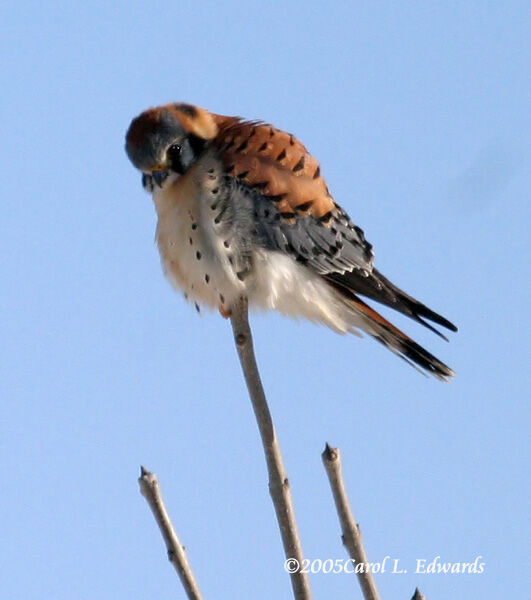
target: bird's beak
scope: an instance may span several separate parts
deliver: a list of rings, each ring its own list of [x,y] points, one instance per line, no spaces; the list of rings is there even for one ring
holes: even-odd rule
[[[151,176],[156,184],[161,188],[169,173],[168,169],[165,164],[161,163],[156,163],[150,167],[148,172]]]
[[[168,170],[164,169],[155,169],[151,171],[151,175],[153,179],[158,186],[162,188],[162,186],[164,182],[168,176]]]

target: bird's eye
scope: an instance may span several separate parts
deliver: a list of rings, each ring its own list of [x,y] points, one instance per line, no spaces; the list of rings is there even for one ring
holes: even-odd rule
[[[185,171],[185,166],[183,162],[183,147],[179,144],[173,144],[168,148],[167,152],[167,156],[171,170],[182,175]]]
[[[167,153],[168,157],[172,163],[175,160],[179,160],[182,150],[182,146],[178,144],[173,144],[168,148]]]

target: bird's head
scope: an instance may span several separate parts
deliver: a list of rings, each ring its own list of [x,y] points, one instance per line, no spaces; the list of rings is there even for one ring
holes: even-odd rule
[[[212,114],[201,108],[186,104],[171,104],[146,110],[132,121],[126,135],[126,152],[133,165],[147,175],[151,175],[160,186],[169,173],[184,174],[194,162],[209,140],[215,137],[218,131],[218,126]]]

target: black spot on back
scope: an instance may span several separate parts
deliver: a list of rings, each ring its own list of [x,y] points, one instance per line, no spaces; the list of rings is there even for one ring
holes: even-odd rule
[[[312,206],[313,202],[311,201],[307,201],[309,202],[302,203],[294,207],[296,210],[301,211],[305,211],[309,209]]]
[[[305,162],[304,156],[304,154],[293,168],[292,171],[295,172],[302,170],[304,166],[304,160]]]

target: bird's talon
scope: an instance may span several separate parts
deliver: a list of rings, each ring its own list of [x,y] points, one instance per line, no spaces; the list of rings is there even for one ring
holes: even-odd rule
[[[220,304],[219,307],[219,311],[222,317],[226,319],[229,319],[231,316],[231,311],[226,309],[223,305]]]

